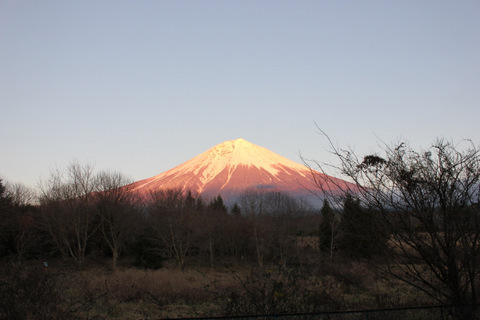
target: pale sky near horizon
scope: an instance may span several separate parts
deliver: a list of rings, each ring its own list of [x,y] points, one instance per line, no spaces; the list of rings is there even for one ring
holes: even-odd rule
[[[63,168],[76,159],[82,163],[93,163],[98,170],[117,170],[137,181],[173,168],[222,141],[243,138],[297,162],[301,162],[299,155],[328,162],[327,143],[317,132],[316,124],[341,146],[351,146],[361,154],[377,150],[379,138],[386,142],[406,140],[415,145],[427,147],[439,136],[457,141],[468,138],[480,145],[480,1],[383,1],[283,1],[279,0],[197,1],[70,1],[0,0],[0,178],[34,187],[39,179],[46,179],[53,167]]]

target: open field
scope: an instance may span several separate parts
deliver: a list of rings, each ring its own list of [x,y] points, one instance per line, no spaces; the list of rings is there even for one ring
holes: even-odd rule
[[[35,319],[45,317],[52,319],[153,319],[228,315],[355,310],[425,305],[432,303],[426,297],[401,283],[383,279],[368,265],[361,263],[327,261],[315,267],[295,268],[268,267],[261,269],[241,267],[220,268],[190,267],[183,271],[167,267],[157,270],[145,270],[128,267],[119,267],[114,273],[100,263],[88,261],[81,269],[61,261],[50,261],[46,268],[42,261],[30,261],[27,266],[2,265],[2,294],[1,311],[8,316],[19,314],[19,318]],[[31,317],[20,315],[31,312]],[[7,296],[16,291],[15,297]]]

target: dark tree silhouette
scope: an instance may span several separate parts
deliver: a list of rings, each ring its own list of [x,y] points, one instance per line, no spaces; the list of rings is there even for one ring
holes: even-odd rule
[[[235,202],[231,210],[231,214],[234,216],[239,216],[241,214],[241,210],[237,203]]]
[[[332,258],[334,252],[337,248],[337,241],[339,236],[340,230],[340,222],[334,211],[330,205],[329,200],[325,199],[322,206],[321,211],[321,217],[319,231],[319,246],[320,250],[329,254],[330,258]]]
[[[157,247],[166,250],[176,261],[181,270],[185,269],[187,256],[192,247],[192,239],[194,236],[194,227],[196,214],[196,210],[186,205],[187,196],[179,189],[156,190],[150,194],[149,213],[150,224],[152,232],[150,241],[157,242]]]
[[[381,222],[375,214],[374,210],[362,207],[358,198],[355,198],[352,194],[347,193],[343,202],[343,209],[341,222],[342,228],[341,245],[342,251],[355,258],[370,258],[376,254],[380,254],[387,240],[386,231]]]
[[[87,249],[91,241],[92,237],[99,229],[101,224],[95,204],[95,191],[98,191],[98,180],[94,173],[94,166],[88,164],[82,165],[75,161],[68,166],[65,173],[58,171],[53,172],[48,180],[43,182],[41,186],[40,205],[41,203],[41,224],[44,231],[49,234],[53,245],[61,252],[64,257],[69,256],[80,264],[85,260]]]
[[[414,150],[404,143],[389,145],[384,144],[382,156],[376,154],[359,157],[351,150],[343,150],[333,145],[330,139],[325,135],[330,144],[332,153],[338,157],[339,165],[318,164],[324,172],[330,169],[337,169],[350,180],[354,182],[356,189],[347,191],[356,196],[362,209],[367,208],[375,213],[375,226],[386,227],[389,233],[388,246],[385,246],[385,263],[380,265],[383,270],[426,293],[438,301],[455,305],[480,303],[477,291],[479,285],[480,263],[480,150],[470,141],[457,144],[441,139],[436,141],[426,150]],[[460,317],[468,317],[468,314],[460,314]]]
[[[12,197],[8,194],[5,186],[2,179],[0,179],[0,257],[6,255],[13,249],[12,236],[12,220],[11,218],[13,206]]]
[[[104,241],[110,250],[112,257],[112,270],[116,269],[118,259],[121,253],[125,248],[127,243],[138,231],[138,223],[134,223],[139,219],[139,213],[136,209],[138,206],[138,198],[133,191],[129,180],[125,176],[118,172],[105,172],[98,173],[97,178],[98,188],[99,192],[96,193],[96,201],[100,222],[100,230]]]

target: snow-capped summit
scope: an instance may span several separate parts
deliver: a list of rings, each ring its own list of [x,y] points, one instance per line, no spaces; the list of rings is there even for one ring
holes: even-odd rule
[[[319,190],[314,181],[313,174],[322,175],[318,172],[313,172],[305,166],[297,163],[264,148],[240,138],[235,140],[226,141],[215,146],[201,154],[174,168],[153,177],[133,183],[135,190],[144,194],[160,189],[177,188],[207,197],[213,197],[219,195],[228,203],[234,201],[241,193],[250,188],[267,189],[285,192],[293,196],[311,197],[311,190]]]

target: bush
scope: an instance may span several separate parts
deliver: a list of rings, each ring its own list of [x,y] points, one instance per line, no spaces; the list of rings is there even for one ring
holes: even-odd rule
[[[164,257],[162,256],[160,248],[158,248],[158,244],[153,242],[151,237],[147,235],[141,235],[134,245],[133,250],[135,257],[133,265],[136,267],[146,269],[151,269],[155,270],[163,267]]]
[[[325,291],[318,287],[313,279],[295,269],[280,268],[276,270],[272,269],[252,269],[245,277],[234,275],[234,286],[217,290],[218,313],[223,316],[278,314],[308,312],[316,312],[324,310],[324,306],[331,306],[335,304]]]
[[[37,267],[21,268],[10,266],[5,268],[0,277],[0,319],[16,320],[17,319],[65,319],[65,312],[59,306],[61,303],[61,293],[57,287],[58,276],[42,268]]]

